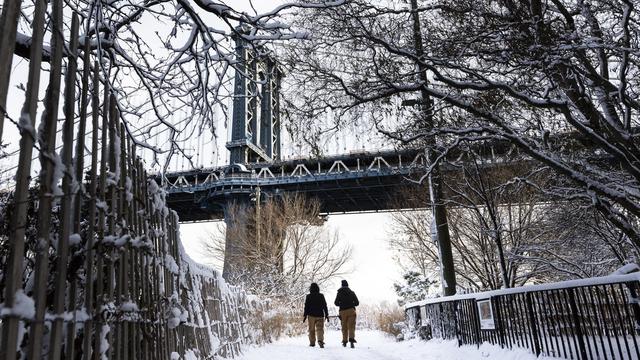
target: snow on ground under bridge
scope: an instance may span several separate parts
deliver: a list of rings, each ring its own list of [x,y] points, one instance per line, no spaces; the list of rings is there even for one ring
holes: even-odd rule
[[[325,334],[325,348],[310,347],[306,336],[291,338],[286,338],[274,343],[261,347],[248,348],[238,360],[380,360],[485,360],[489,359],[512,360],[533,360],[538,358],[524,350],[508,350],[484,343],[479,349],[474,346],[457,347],[456,341],[444,341],[434,340],[426,342],[416,339],[397,343],[394,338],[377,331],[364,331],[356,332],[356,338],[358,342],[355,349],[343,348],[340,342],[341,338],[340,332],[333,330],[328,330]]]

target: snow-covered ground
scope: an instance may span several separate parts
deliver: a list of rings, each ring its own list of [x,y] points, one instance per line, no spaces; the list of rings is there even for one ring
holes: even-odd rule
[[[535,355],[529,353],[525,350],[508,350],[488,344],[484,344],[479,348],[472,346],[457,347],[457,342],[433,340],[427,342],[415,339],[403,342],[396,342],[395,339],[377,331],[364,331],[356,332],[356,338],[358,342],[355,349],[343,348],[340,343],[341,339],[340,332],[329,330],[325,335],[326,348],[309,347],[307,337],[286,338],[274,343],[261,347],[247,348],[240,360],[380,360],[485,360],[489,359],[512,360],[536,360]]]

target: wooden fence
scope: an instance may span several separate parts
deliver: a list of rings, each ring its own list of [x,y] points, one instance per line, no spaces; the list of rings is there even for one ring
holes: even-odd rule
[[[0,330],[1,334],[0,359],[102,359],[162,359],[232,357],[238,354],[242,342],[251,341],[254,333],[248,324],[252,312],[262,306],[239,289],[228,286],[217,272],[192,262],[181,248],[177,215],[165,205],[164,191],[149,179],[119,112],[117,95],[110,87],[109,74],[110,64],[98,50],[81,52],[78,48],[91,49],[89,42],[78,46],[80,19],[73,14],[69,41],[63,39],[62,0],[52,0],[52,32],[49,79],[41,123],[36,134],[36,123],[46,2],[36,1],[25,104],[20,119],[12,119],[4,109],[9,75],[0,79],[0,97],[2,118],[13,122],[20,129],[20,158],[15,179],[15,188],[0,223],[6,231],[0,237]],[[3,21],[0,43],[0,59],[11,58],[14,43],[2,40],[16,23]],[[56,152],[63,63],[65,69],[61,153]],[[41,172],[36,182],[30,179],[33,149],[39,150]],[[12,6],[4,6],[3,11],[10,12]]]
[[[407,305],[406,309],[409,322],[427,338],[456,339],[460,345],[479,345],[486,342],[509,348],[526,348],[535,354],[574,359],[640,359],[640,309],[638,298],[640,287],[640,273],[557,283],[431,299]]]

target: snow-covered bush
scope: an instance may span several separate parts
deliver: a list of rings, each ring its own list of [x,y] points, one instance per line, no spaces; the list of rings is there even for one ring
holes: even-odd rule
[[[432,294],[438,291],[436,282],[415,271],[407,271],[403,276],[404,283],[396,282],[394,284],[394,289],[398,297],[398,304],[402,306],[407,303],[422,300],[428,297]]]

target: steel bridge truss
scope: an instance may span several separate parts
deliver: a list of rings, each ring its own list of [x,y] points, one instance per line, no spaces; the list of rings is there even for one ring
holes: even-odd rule
[[[170,207],[179,213],[181,221],[201,221],[224,218],[224,206],[233,198],[254,194],[258,186],[262,193],[274,196],[285,193],[300,193],[320,200],[322,214],[389,210],[398,207],[393,201],[398,191],[405,187],[416,184],[408,180],[425,173],[426,161],[423,152],[416,150],[352,153],[347,155],[312,160],[308,159],[291,160],[286,162],[256,163],[245,166],[237,164],[229,166],[162,175],[161,180],[168,195],[167,200]]]

